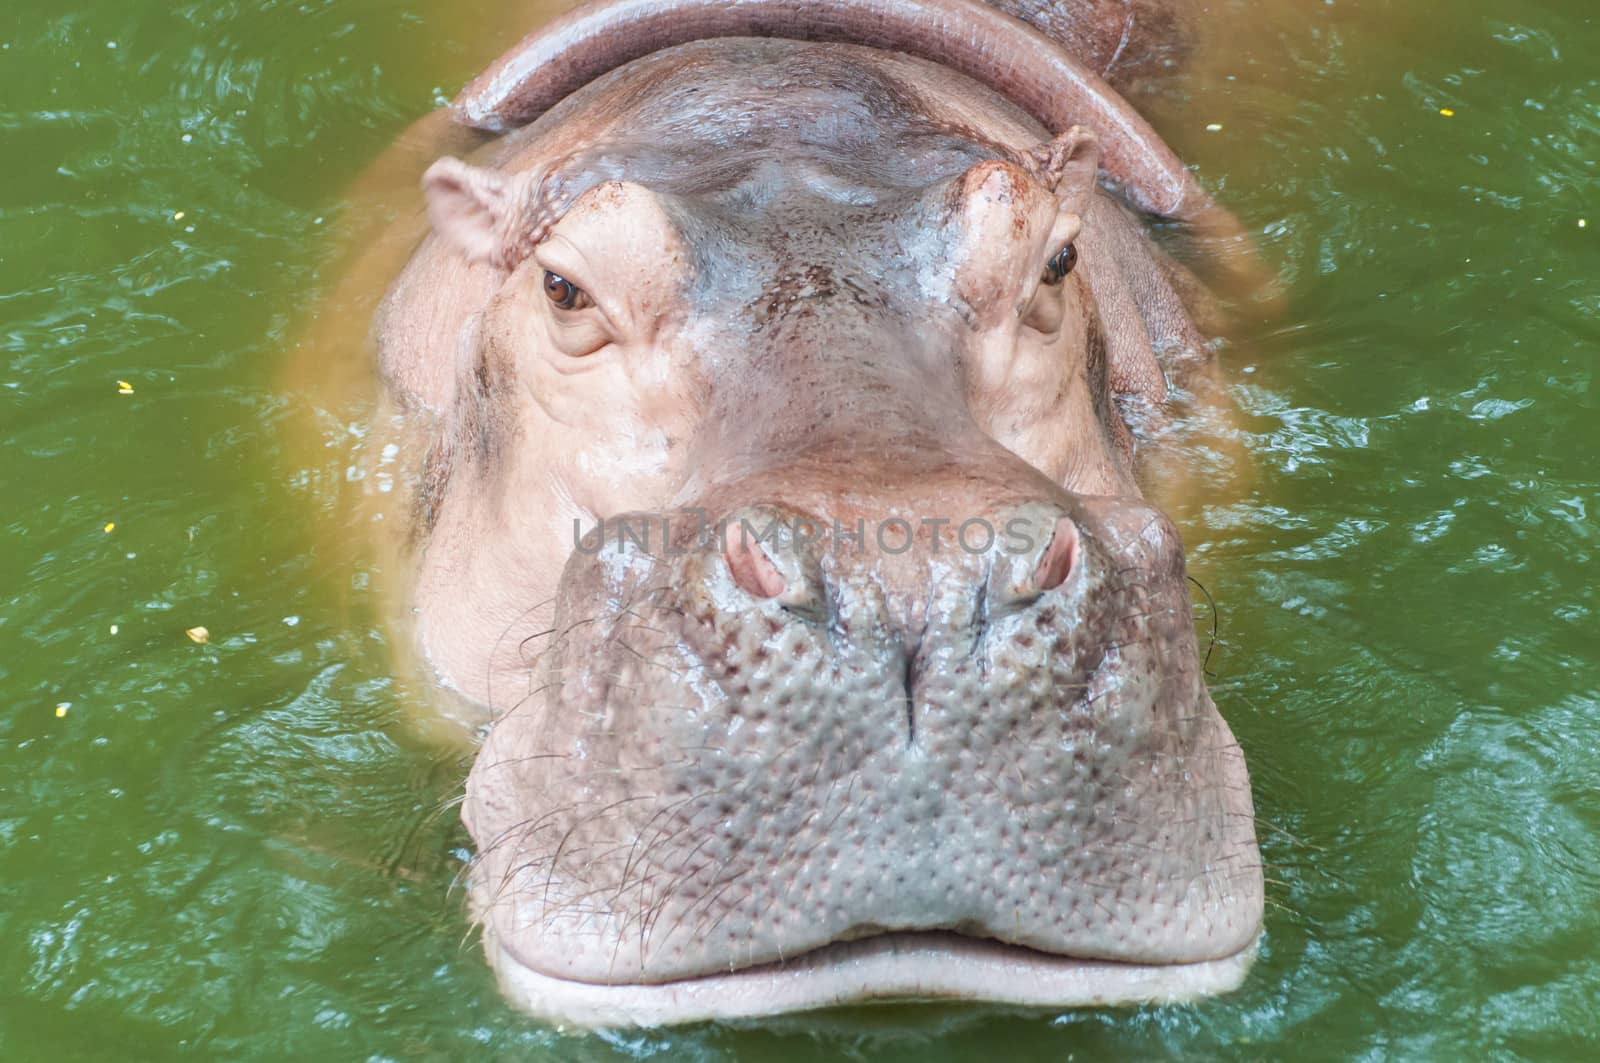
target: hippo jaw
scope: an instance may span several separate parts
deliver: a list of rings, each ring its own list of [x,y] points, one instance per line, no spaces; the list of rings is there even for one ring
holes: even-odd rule
[[[966,803],[956,795],[993,769],[980,765],[967,777],[949,771],[951,745],[931,704],[912,704],[923,730],[908,741],[905,703],[884,697],[872,736],[886,748],[867,752],[861,735],[843,741],[858,759],[848,779],[849,752],[805,748],[790,734],[752,735],[741,755],[727,714],[700,728],[688,775],[730,772],[753,782],[746,806],[716,806],[711,789],[656,800],[656,778],[626,797],[584,799],[582,756],[596,741],[560,746],[499,729],[474,766],[467,819],[481,846],[471,877],[472,898],[491,965],[511,1002],[552,1024],[585,1027],[651,1027],[712,1020],[750,1020],[804,1010],[878,1002],[957,1001],[1034,1009],[1174,1002],[1230,991],[1242,982],[1255,956],[1262,887],[1242,755],[1204,692],[1193,703],[1169,702],[1156,715],[1195,719],[1189,752],[1173,753],[1174,776],[1203,775],[1204,787],[1097,797],[1064,777],[1028,790],[1031,773],[1073,775],[1066,741],[1035,756],[995,738],[991,759],[1007,759],[1019,776]],[[646,731],[630,755],[610,751],[600,774],[648,773],[662,744],[685,745],[683,721],[670,738]],[[1079,817],[1034,804],[1077,789]],[[495,798],[508,773],[521,778],[514,812]],[[1198,828],[1210,844],[1206,852],[1188,851],[1174,839]],[[596,736],[628,715],[595,706]],[[777,655],[793,644],[795,632],[782,629],[768,640]],[[899,757],[905,764],[900,779],[887,779],[880,765]],[[1139,826],[1117,839],[1118,815],[1130,812]],[[942,787],[945,809],[929,812],[930,791]],[[764,715],[755,703],[735,714],[749,723]],[[861,779],[876,780],[878,797],[860,794]],[[1047,829],[1030,833],[1028,818],[1042,814]],[[1163,895],[1164,887],[1187,880],[1194,888]],[[1131,790],[1119,777],[1099,794]],[[782,679],[753,685],[781,689]]]
[[[496,725],[470,777],[467,819],[481,847],[471,884],[490,956],[508,993],[536,1015],[581,1025],[656,1025],[884,1000],[948,999],[1043,1007],[1177,1000],[1234,988],[1249,967],[1259,920],[1261,881],[1242,755],[1199,680],[1176,531],[1157,512],[1125,500],[1060,500],[1000,510],[1010,528],[1034,531],[1027,549],[964,555],[928,536],[914,545],[922,563],[899,568],[848,546],[767,539],[759,549],[775,576],[775,587],[741,573],[741,554],[717,536],[642,549],[634,533],[570,561],[558,601],[557,636],[538,668],[536,696]],[[906,569],[938,574],[918,592],[895,594]]]

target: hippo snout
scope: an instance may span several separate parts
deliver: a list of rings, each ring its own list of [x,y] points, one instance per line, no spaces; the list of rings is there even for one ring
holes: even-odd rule
[[[477,873],[479,909],[506,961],[548,977],[604,984],[673,982],[782,961],[861,939],[947,933],[1074,962],[1186,964],[1238,955],[1254,938],[1261,883],[1241,757],[1200,683],[1179,538],[1168,520],[1140,501],[1071,498],[1023,503],[963,521],[745,506],[706,522],[691,514],[638,516],[608,524],[570,557],[558,600],[556,630],[532,681],[539,692],[497,722],[468,784],[473,834],[486,842]]]

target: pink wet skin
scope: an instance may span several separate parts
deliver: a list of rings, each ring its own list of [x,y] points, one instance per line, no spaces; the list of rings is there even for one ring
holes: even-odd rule
[[[669,48],[607,74],[470,159],[440,159],[423,182],[433,229],[391,291],[379,320],[381,368],[392,395],[430,444],[419,497],[414,607],[419,643],[438,680],[494,718],[468,783],[463,815],[478,848],[469,882],[488,954],[510,998],[542,1018],[585,1025],[647,1025],[763,1015],[866,1000],[951,998],[1043,1007],[1182,998],[1232,988],[1247,969],[1262,918],[1262,881],[1244,760],[1202,684],[1177,529],[1140,497],[1129,415],[1159,416],[1170,373],[1203,357],[1176,269],[1117,200],[1097,188],[1098,137],[1076,126],[1054,136],[997,92],[934,62],[849,45],[724,39]]]

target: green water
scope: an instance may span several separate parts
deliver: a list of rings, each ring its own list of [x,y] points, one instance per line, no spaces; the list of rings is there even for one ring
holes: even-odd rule
[[[1233,4],[1229,50],[1150,105],[1177,147],[1257,231],[1286,284],[1289,310],[1223,354],[1257,466],[1249,496],[1181,514],[1193,561],[1223,612],[1214,691],[1252,766],[1269,880],[1264,950],[1244,989],[1199,1005],[1014,1018],[931,1007],[865,1012],[763,1032],[707,1028],[625,1038],[568,1038],[528,1022],[501,1003],[452,885],[469,845],[453,809],[470,754],[419,734],[410,696],[392,679],[369,554],[334,545],[361,532],[338,516],[367,421],[360,405],[284,383],[292,337],[327,286],[345,188],[408,122],[454,90],[495,49],[492,0],[11,1],[0,19],[0,994],[0,1059],[864,1058],[1593,1058],[1600,1045],[1600,609],[1597,599],[1600,293],[1600,17],[1589,0],[1266,0]]]

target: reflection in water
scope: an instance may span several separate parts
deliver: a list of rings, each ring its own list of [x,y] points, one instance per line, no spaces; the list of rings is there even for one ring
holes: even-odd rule
[[[0,1007],[0,1040],[31,1058],[117,1047],[123,1055],[456,1057],[471,1051],[577,1057],[761,1058],[818,1055],[813,1025],[572,1041],[526,1024],[501,1004],[450,887],[466,855],[453,807],[470,753],[418,735],[373,602],[381,562],[347,500],[390,476],[359,393],[280,376],[303,318],[331,283],[330,246],[377,210],[341,193],[393,138],[504,44],[504,3],[371,0],[172,6],[99,0],[66,11],[32,4],[0,31],[0,127],[9,151],[0,184],[0,467],[8,504],[0,517],[1,863],[0,965],[14,974],[13,1007]],[[1221,351],[1256,472],[1247,489],[1181,513],[1195,573],[1218,599],[1215,694],[1253,766],[1270,887],[1264,955],[1243,991],[1196,1007],[1027,1018],[910,1008],[833,1017],[825,1052],[898,1057],[1222,1054],[1313,1042],[1331,1056],[1455,1057],[1487,1045],[1554,1058],[1592,1034],[1600,854],[1600,691],[1595,658],[1597,244],[1600,207],[1592,198],[1600,91],[1584,60],[1599,42],[1585,3],[1494,3],[1229,2],[1195,72],[1145,100],[1177,148],[1256,230],[1287,283],[1289,310]],[[1186,442],[1201,467],[1215,458],[1198,434]]]

